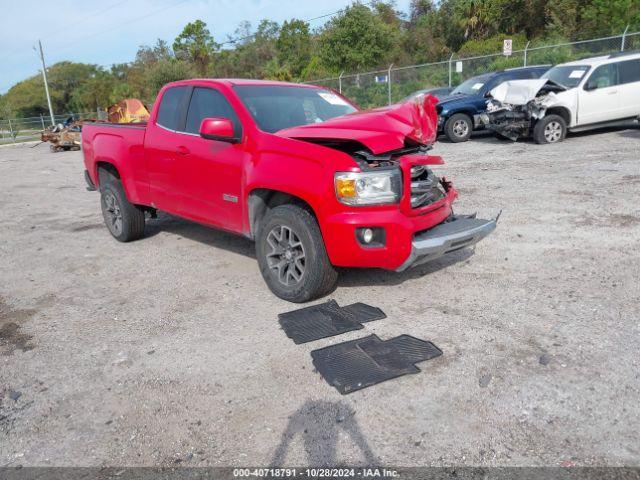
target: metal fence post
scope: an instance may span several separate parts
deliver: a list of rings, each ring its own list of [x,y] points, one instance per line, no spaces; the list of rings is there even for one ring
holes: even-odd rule
[[[11,138],[12,138],[12,142],[15,143],[15,135],[14,137],[12,127],[11,120],[12,119],[8,119],[9,130]]]
[[[452,85],[452,61],[454,54],[455,53],[452,53],[449,60],[448,65],[449,69],[448,74],[448,86],[451,87]]]
[[[44,131],[46,127],[45,128],[44,118],[42,114],[40,116],[41,120],[42,128]]]
[[[393,62],[392,64],[390,64],[388,69],[387,72],[388,94],[388,105],[392,105],[392,97],[391,76],[391,70],[393,66]]]
[[[339,93],[342,94],[342,77],[344,72],[342,71],[339,76],[338,79],[339,89]]]
[[[626,35],[628,31],[629,27],[629,25],[627,25],[622,35],[621,44],[621,52],[623,52],[625,48],[625,45]]]
[[[522,66],[526,67],[527,65],[527,53],[528,47],[530,43],[530,41],[527,41],[527,42],[524,49],[524,65]]]

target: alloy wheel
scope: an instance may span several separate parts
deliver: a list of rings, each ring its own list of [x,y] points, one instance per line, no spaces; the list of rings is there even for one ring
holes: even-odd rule
[[[551,121],[545,126],[544,133],[545,140],[549,143],[554,143],[560,140],[562,133],[562,127],[559,122],[555,121]]]
[[[115,196],[112,192],[107,191],[103,195],[103,210],[107,226],[114,235],[118,236],[122,232],[123,224],[123,220],[120,206]]]
[[[279,282],[286,286],[292,286],[301,282],[306,270],[306,260],[304,248],[299,237],[290,227],[282,225],[277,225],[272,228],[266,239],[269,249],[266,255],[267,262],[269,269],[273,270],[277,277]]]

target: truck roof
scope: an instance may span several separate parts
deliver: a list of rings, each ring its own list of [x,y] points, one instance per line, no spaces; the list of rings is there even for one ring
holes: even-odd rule
[[[282,86],[299,87],[318,88],[318,86],[301,83],[286,82],[273,80],[238,79],[230,78],[197,78],[195,79],[191,79],[171,82],[171,85],[189,85],[195,82],[210,82],[218,84],[225,84],[229,86]]]

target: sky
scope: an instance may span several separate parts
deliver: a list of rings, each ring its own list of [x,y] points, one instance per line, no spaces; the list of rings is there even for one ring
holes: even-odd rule
[[[293,17],[306,20],[337,11],[350,4],[350,0],[123,0],[37,0],[0,0],[0,94],[4,93],[18,81],[39,73],[40,61],[34,47],[41,38],[47,66],[63,60],[96,64],[105,66],[132,61],[139,46],[153,44],[158,37],[171,43],[187,23],[196,19],[204,20],[218,43],[226,41],[242,21],[249,21],[254,28],[264,18],[280,23]],[[396,0],[396,8],[404,12],[408,10],[410,0]],[[328,18],[312,21],[311,28],[320,27]]]

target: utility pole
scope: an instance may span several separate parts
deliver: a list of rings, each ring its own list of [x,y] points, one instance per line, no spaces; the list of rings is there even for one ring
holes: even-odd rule
[[[42,71],[45,89],[48,105],[50,116],[52,126],[55,125],[55,121],[48,85],[46,72],[46,68],[43,51],[41,42],[42,41],[38,40],[40,56],[41,61],[42,65]]]

